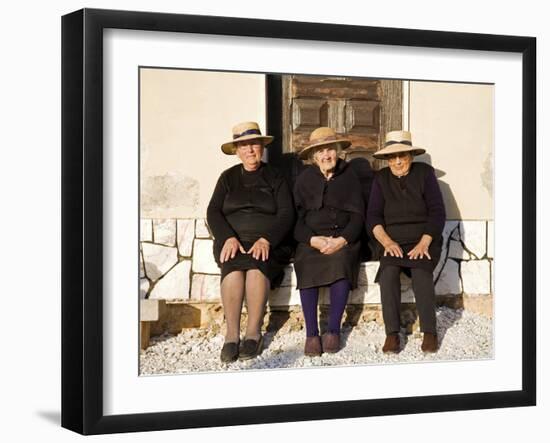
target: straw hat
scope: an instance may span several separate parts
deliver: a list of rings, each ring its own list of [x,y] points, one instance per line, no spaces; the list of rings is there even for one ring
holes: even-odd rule
[[[339,137],[333,129],[328,127],[320,127],[313,131],[310,136],[309,141],[310,144],[303,148],[298,155],[303,159],[307,158],[312,149],[322,147],[333,145],[338,146],[343,150],[351,145],[351,141],[343,138],[339,138]]]
[[[385,147],[373,154],[374,158],[379,159],[386,159],[387,156],[393,154],[406,152],[410,152],[413,156],[422,154],[426,152],[425,149],[413,146],[412,141],[411,133],[407,131],[391,131],[386,134],[385,143]]]
[[[233,140],[222,144],[221,148],[224,153],[228,155],[233,155],[236,151],[236,147],[235,143],[242,141],[259,139],[264,141],[265,146],[273,141],[273,137],[268,135],[262,136],[259,126],[256,122],[244,122],[238,124],[232,128]]]

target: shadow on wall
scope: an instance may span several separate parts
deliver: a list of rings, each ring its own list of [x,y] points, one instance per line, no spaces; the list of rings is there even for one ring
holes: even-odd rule
[[[446,172],[437,168],[437,167],[432,164],[432,159],[430,154],[427,153],[416,157],[417,161],[420,161],[428,164],[434,167],[436,177],[444,199],[446,208],[447,219],[451,218],[461,220],[461,213],[456,200],[452,191],[448,183],[441,179],[446,175]]]
[[[432,165],[432,158],[430,154],[426,153],[415,158],[434,167],[436,177],[445,202],[446,219],[453,218],[451,219],[461,220],[461,213],[451,187],[441,178],[447,175],[445,171],[438,169]],[[449,245],[454,233],[455,229],[459,229],[457,225],[449,232],[445,228],[443,235],[443,243],[440,261],[439,264],[434,271],[434,281],[437,282],[449,257]],[[454,283],[456,288],[460,283],[458,277]]]
[[[292,190],[297,177],[307,166],[299,159],[295,153],[285,153],[281,155],[274,157],[271,163],[274,166],[282,173],[286,180],[290,190]]]

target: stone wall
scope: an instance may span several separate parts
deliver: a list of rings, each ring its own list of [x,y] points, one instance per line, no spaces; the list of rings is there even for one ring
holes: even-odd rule
[[[220,303],[220,271],[213,257],[213,238],[205,220],[206,219],[142,219],[140,229],[140,298],[197,303]],[[468,221],[448,220],[443,233],[444,240],[441,259],[434,273],[436,295],[453,296],[492,295],[492,276],[494,259],[493,232],[494,221]],[[380,303],[379,285],[373,282],[378,268],[379,262],[361,263],[358,288],[351,294],[349,304],[370,305]],[[285,277],[281,287],[271,292],[268,302],[271,308],[283,308],[300,304],[299,291],[295,288],[296,280],[291,264],[285,271]],[[413,302],[414,298],[410,279],[402,276],[402,302]],[[328,303],[328,294],[326,290],[321,290],[320,303]]]

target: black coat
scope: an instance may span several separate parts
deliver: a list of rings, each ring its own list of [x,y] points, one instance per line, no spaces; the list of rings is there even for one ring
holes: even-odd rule
[[[357,285],[359,263],[360,243],[359,239],[364,228],[364,215],[365,209],[360,180],[352,169],[344,160],[338,160],[335,172],[328,181],[316,166],[307,167],[297,178],[294,190],[294,197],[298,217],[294,231],[295,238],[298,242],[294,263],[299,289],[311,287],[326,286],[340,279],[347,279],[354,289]],[[310,237],[319,235],[345,238],[348,244],[334,254],[328,255],[322,254],[316,249],[310,246]]]

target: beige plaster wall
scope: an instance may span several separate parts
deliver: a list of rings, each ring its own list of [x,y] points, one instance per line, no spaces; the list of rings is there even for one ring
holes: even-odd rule
[[[159,69],[142,69],[140,88],[140,142],[141,218],[175,218],[204,217],[209,200],[220,173],[238,161],[237,157],[224,155],[219,148],[221,144],[231,139],[231,129],[234,124],[243,121],[257,121],[265,134],[265,75]]]
[[[448,219],[478,220],[480,219],[493,220],[493,171],[494,127],[494,85],[457,84],[429,82],[409,82],[409,127],[413,136],[413,143],[428,150],[426,154],[416,159],[432,164],[436,170],[445,201]]]

